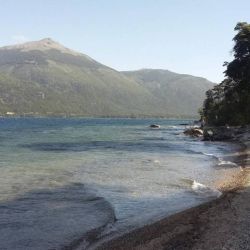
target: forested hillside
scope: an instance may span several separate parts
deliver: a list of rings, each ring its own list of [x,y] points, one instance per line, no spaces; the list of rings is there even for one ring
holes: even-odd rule
[[[88,56],[65,47],[49,38],[38,41],[30,42],[13,46],[9,46],[0,48],[0,115],[10,114],[19,115],[32,115],[87,116],[91,116],[150,117],[185,117],[196,116],[205,94],[205,91],[212,87],[212,83],[204,79],[196,77],[171,73],[167,73],[172,77],[167,77],[160,78],[163,73],[156,71],[149,71],[150,81],[141,82],[140,77],[135,77],[136,73],[129,74],[117,71],[94,60]]]

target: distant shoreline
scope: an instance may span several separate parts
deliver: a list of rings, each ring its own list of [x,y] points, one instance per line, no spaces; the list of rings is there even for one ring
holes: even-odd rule
[[[94,116],[74,115],[17,115],[6,115],[0,114],[0,118],[73,118],[100,119],[125,119],[160,119],[179,120],[194,120],[199,119],[199,116],[175,117],[171,116],[167,117],[161,116]]]
[[[245,148],[237,156],[240,161],[243,168],[237,175],[230,178],[225,182],[220,185],[220,189],[224,194],[219,198],[165,218],[159,221],[134,230],[124,235],[105,242],[96,249],[101,250],[113,250],[138,249],[152,250],[157,249],[161,250],[174,249],[181,249],[185,250],[194,249],[221,249],[226,245],[234,244],[234,247],[230,249],[249,249],[250,234],[243,236],[249,232],[242,231],[241,227],[242,221],[250,225],[250,219],[248,222],[250,203],[250,167],[247,160],[250,154],[250,145],[248,135],[250,139],[250,134],[242,135],[238,142],[244,144]],[[238,246],[243,244],[244,248]],[[229,249],[228,246],[224,249]]]

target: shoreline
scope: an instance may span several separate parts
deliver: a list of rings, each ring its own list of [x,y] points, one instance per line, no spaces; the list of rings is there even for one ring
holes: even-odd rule
[[[32,115],[34,116],[26,115],[6,115],[0,114],[0,118],[5,119],[17,119],[22,118],[45,119],[71,119],[129,119],[143,119],[148,120],[146,119],[152,120],[150,119],[169,120],[185,120],[192,121],[192,122],[198,119],[200,117],[192,116],[179,116],[181,117],[175,116],[145,116],[118,116],[103,116],[75,115]],[[191,125],[191,122],[190,124],[187,125]]]
[[[250,232],[242,240],[242,235],[248,231],[247,229],[243,231],[235,227],[238,222],[244,220],[250,228],[250,218],[247,222],[247,213],[250,208],[250,159],[246,161],[250,154],[250,144],[247,135],[250,137],[250,133],[245,135],[241,135],[238,139],[238,143],[244,145],[244,149],[240,152],[236,152],[236,156],[239,160],[242,167],[240,172],[219,185],[219,190],[224,193],[218,198],[175,214],[169,216],[151,224],[149,224],[108,240],[93,248],[90,245],[90,249],[107,250],[117,250],[136,249],[140,250],[181,249],[221,249],[227,247],[224,249],[250,249]],[[224,246],[232,244],[237,246],[229,246]]]

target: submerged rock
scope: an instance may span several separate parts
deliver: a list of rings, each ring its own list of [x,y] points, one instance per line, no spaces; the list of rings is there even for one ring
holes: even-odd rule
[[[151,124],[150,127],[151,128],[160,128],[160,125],[155,124]]]
[[[97,196],[86,189],[84,185],[80,183],[75,183],[68,186],[60,187],[53,189],[38,189],[11,200],[2,202],[0,208],[0,249],[13,250],[33,250],[56,249],[74,249],[82,242],[88,242],[95,241],[106,225],[114,223],[116,219],[114,210],[112,205],[102,197]]]

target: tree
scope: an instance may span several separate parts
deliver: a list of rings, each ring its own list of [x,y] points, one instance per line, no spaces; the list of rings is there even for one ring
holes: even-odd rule
[[[207,92],[207,96],[203,106],[203,114],[208,124],[217,125],[221,125],[230,124],[235,125],[246,124],[250,124],[250,24],[243,22],[239,22],[234,29],[237,33],[233,39],[235,43],[233,50],[234,59],[230,62],[225,62],[224,64],[227,68],[224,73],[226,78],[217,86]]]
[[[235,37],[234,36],[233,40],[235,44],[233,48],[234,54],[235,59],[231,62],[227,64],[227,68],[225,72],[226,76],[230,78],[239,84],[241,83],[250,84],[250,25],[245,22],[242,22],[237,24],[234,30],[238,32]]]

